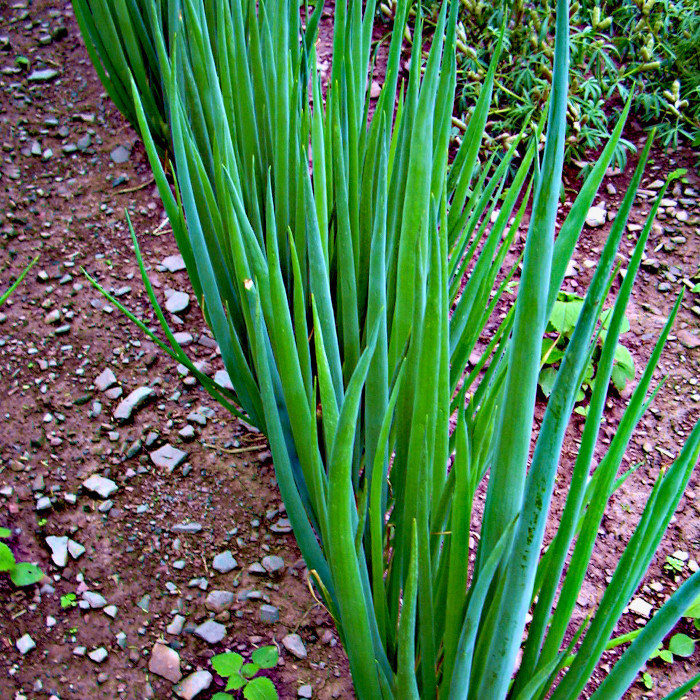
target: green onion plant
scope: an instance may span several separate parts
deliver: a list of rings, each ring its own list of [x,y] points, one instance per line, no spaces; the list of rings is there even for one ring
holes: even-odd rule
[[[139,129],[131,89],[131,80],[135,81],[147,114],[148,129],[158,148],[162,151],[170,150],[170,142],[164,88],[158,56],[159,51],[166,51],[169,34],[168,27],[173,25],[173,13],[176,9],[176,4],[161,0],[73,0],[73,8],[90,58],[110,98],[134,128]],[[155,40],[161,36],[166,44],[158,45]],[[161,35],[155,30],[156,26],[163,30]]]
[[[532,429],[543,334],[587,213],[619,141],[630,103],[555,236],[566,131],[568,56],[568,2],[558,0],[551,99],[530,144],[517,138],[496,169],[478,165],[497,61],[494,57],[460,146],[451,162],[448,156],[456,77],[456,2],[443,3],[433,35],[424,37],[421,11],[416,12],[409,75],[402,75],[401,45],[411,3],[399,2],[377,102],[368,95],[377,54],[373,38],[375,1],[335,3],[332,68],[325,86],[317,69],[315,42],[322,4],[310,11],[289,0],[171,0],[166,11],[149,14],[167,108],[174,188],[161,162],[154,114],[139,86],[138,64],[132,66],[131,100],[153,171],[198,301],[217,341],[234,390],[229,392],[198,372],[206,388],[230,410],[261,429],[269,439],[280,492],[314,585],[337,624],[358,698],[550,698],[565,700],[580,697],[654,555],[700,454],[700,425],[696,425],[676,460],[662,470],[595,614],[576,628],[571,618],[608,499],[627,474],[617,475],[634,428],[658,389],[652,378],[680,304],[679,297],[600,463],[592,465],[620,330],[653,218],[668,184],[661,190],[615,295],[572,476],[558,480],[564,511],[558,524],[549,515],[565,435],[588,361],[598,342],[598,318],[613,286],[615,257],[651,145],[649,140],[612,227],[563,358],[538,431]],[[652,652],[700,591],[698,572],[681,586],[625,651],[593,695],[598,700],[621,697]],[[146,286],[168,341],[160,347],[194,370],[170,330],[148,280],[134,235],[135,248]],[[522,259],[508,256],[527,211],[530,216]],[[510,306],[503,291],[517,279],[517,301]],[[556,533],[544,548],[547,525]],[[526,155],[512,163],[520,142]]]

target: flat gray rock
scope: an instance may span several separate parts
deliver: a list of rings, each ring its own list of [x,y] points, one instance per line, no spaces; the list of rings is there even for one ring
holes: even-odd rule
[[[163,267],[169,272],[174,273],[185,269],[186,268],[184,260],[182,255],[178,255],[167,256],[162,262]]]
[[[88,653],[88,657],[94,662],[100,664],[105,661],[108,655],[107,651],[104,647],[100,647]]]
[[[281,576],[285,568],[284,560],[280,557],[275,555],[269,555],[262,558],[261,564],[267,573],[274,577]]]
[[[184,461],[189,453],[167,444],[150,453],[150,457],[155,465],[172,471]]]
[[[182,615],[176,614],[170,624],[166,628],[166,633],[177,636],[181,634],[185,624],[186,618]]]
[[[106,369],[102,371],[94,381],[95,386],[99,391],[103,392],[109,389],[117,383],[117,379],[113,372],[110,368],[106,368]]]
[[[57,567],[65,567],[68,559],[68,542],[69,538],[66,536],[49,536],[44,538],[52,553],[52,560]]]
[[[168,298],[165,304],[166,309],[173,314],[178,314],[186,311],[190,303],[190,298],[187,293],[179,291],[174,291]]]
[[[229,375],[226,370],[219,370],[215,373],[214,380],[215,383],[223,388],[233,391],[234,388]]]
[[[36,645],[34,641],[29,634],[25,634],[17,640],[16,643],[16,647],[22,655],[26,655],[30,651],[36,647]]]
[[[59,72],[57,70],[49,68],[45,69],[39,70],[34,70],[27,78],[28,82],[41,83],[49,82],[59,76]]]
[[[590,208],[586,218],[586,224],[590,227],[594,228],[601,227],[606,223],[607,215],[605,208],[596,206]]]
[[[279,621],[279,609],[276,607],[268,604],[264,604],[260,606],[260,610],[259,612],[261,621],[268,624],[273,624]]]
[[[184,523],[178,524],[172,527],[172,532],[180,534],[195,534],[199,533],[202,529],[202,524],[194,522]]]
[[[100,609],[104,608],[107,604],[107,600],[100,594],[96,592],[91,591],[87,591],[82,594],[82,598],[89,604],[90,608],[95,609]]]
[[[83,487],[87,490],[97,495],[102,499],[106,499],[118,490],[118,487],[116,483],[110,479],[97,475],[92,475],[82,483]]]
[[[175,693],[185,700],[192,700],[203,691],[209,688],[212,682],[213,678],[212,674],[207,671],[196,671],[183,680],[181,684],[175,688]]]
[[[233,592],[224,590],[212,590],[207,596],[205,602],[206,608],[218,614],[226,610],[232,605],[236,597]]]
[[[131,150],[122,145],[120,145],[111,151],[110,156],[113,162],[117,164],[121,164],[125,163],[130,159]]]
[[[226,634],[226,630],[225,626],[211,619],[200,625],[194,630],[194,634],[210,644],[215,644],[223,640]]]
[[[151,387],[138,387],[133,391],[124,399],[119,403],[114,413],[114,418],[118,421],[125,422],[131,419],[135,411],[142,407],[146,402],[152,398],[155,392]]]
[[[182,677],[180,666],[180,657],[177,651],[163,644],[156,643],[152,649],[148,667],[149,671],[168,680],[173,683],[177,683]]]
[[[216,555],[213,560],[212,567],[219,573],[225,574],[233,570],[238,565],[230,550],[226,551]]]
[[[297,634],[288,634],[282,639],[282,643],[289,653],[299,659],[304,659],[307,657],[307,653],[301,637]]]
[[[81,556],[86,552],[85,547],[81,544],[69,538],[68,545],[68,551],[72,558],[77,560]]]

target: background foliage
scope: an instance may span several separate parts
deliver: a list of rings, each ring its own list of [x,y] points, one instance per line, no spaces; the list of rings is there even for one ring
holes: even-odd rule
[[[660,144],[677,149],[680,138],[700,146],[700,4],[695,0],[582,0],[571,5],[571,72],[566,159],[587,162],[591,153],[606,142],[631,89],[635,88],[632,111],[643,127],[656,126]],[[456,113],[467,121],[477,97],[509,6],[502,58],[497,71],[485,145],[494,151],[500,143],[512,141],[524,125],[544,109],[550,88],[554,37],[552,18],[553,4],[548,0],[516,0],[512,3],[501,0],[491,3],[480,0],[461,0],[460,23],[458,27],[458,79]],[[622,138],[616,150],[613,163],[622,167],[631,144]],[[384,10],[389,15],[392,9],[385,3]]]

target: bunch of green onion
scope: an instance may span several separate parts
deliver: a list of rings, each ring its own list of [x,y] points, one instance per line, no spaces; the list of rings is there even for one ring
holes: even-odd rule
[[[421,13],[416,14],[408,79],[400,82],[402,41],[410,2],[399,2],[377,104],[368,95],[377,51],[373,40],[376,1],[339,0],[335,6],[332,67],[326,87],[318,74],[315,42],[322,4],[302,14],[291,0],[175,0],[154,3],[143,44],[156,46],[158,81],[140,72],[144,64],[121,65],[107,36],[94,50],[116,67],[100,74],[108,86],[132,72],[131,102],[192,286],[221,350],[234,390],[230,393],[197,371],[205,387],[231,411],[263,430],[270,442],[280,492],[316,588],[338,626],[358,698],[579,698],[660,542],[700,454],[700,425],[696,425],[677,459],[660,474],[595,614],[577,628],[570,623],[607,501],[628,474],[617,474],[634,428],[656,393],[651,380],[681,301],[677,301],[604,456],[590,475],[621,323],[656,210],[668,184],[661,190],[628,264],[607,331],[576,461],[563,498],[564,513],[546,549],[542,546],[563,443],[584,370],[597,340],[597,323],[616,274],[613,264],[650,148],[648,143],[612,226],[530,453],[544,329],[587,214],[621,134],[628,107],[555,237],[565,137],[568,59],[568,2],[557,0],[557,35],[550,106],[530,144],[518,137],[498,165],[478,162],[491,93],[496,55],[456,155],[448,162],[454,89],[457,1],[443,4],[426,58]],[[594,693],[596,700],[621,697],[641,667],[700,591],[700,573],[685,582],[634,639]],[[196,372],[166,324],[136,247],[144,279],[168,340],[163,349]],[[507,256],[528,207],[530,218],[521,271]],[[161,114],[166,117],[174,189],[159,158]],[[125,44],[138,15],[118,12],[115,25]],[[483,517],[474,517],[477,492],[486,480]],[[518,299],[510,308],[504,292],[516,275]],[[516,154],[519,160],[512,180],[505,177]],[[547,135],[541,158],[537,148],[542,132]],[[165,95],[165,110],[153,107]],[[479,540],[470,557],[470,538]]]

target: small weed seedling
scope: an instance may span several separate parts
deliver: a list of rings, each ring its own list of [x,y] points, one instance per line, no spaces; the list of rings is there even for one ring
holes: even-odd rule
[[[277,700],[278,695],[274,685],[269,678],[255,675],[262,669],[268,669],[276,666],[279,656],[277,646],[266,646],[255,650],[251,656],[251,661],[245,664],[242,655],[234,652],[230,652],[217,655],[212,658],[212,666],[219,675],[227,679],[226,691],[237,691],[242,690],[243,697],[249,700]],[[217,692],[211,700],[233,700],[234,696],[226,692]]]
[[[77,601],[75,593],[68,593],[61,596],[60,601],[61,607],[62,609],[71,608],[77,606]]]
[[[549,397],[554,385],[559,365],[569,343],[584,302],[583,298],[575,294],[567,292],[560,292],[554,306],[546,331],[555,337],[545,341],[543,345],[542,364],[538,382],[545,397]],[[612,385],[620,392],[625,389],[628,380],[634,379],[635,373],[634,361],[628,349],[618,343],[615,352],[611,378]],[[583,401],[587,391],[592,385],[601,348],[604,342],[611,319],[611,310],[607,309],[601,315],[602,326],[598,338],[598,342],[584,371],[581,386],[576,397],[576,403]],[[629,323],[625,316],[621,330],[621,334],[630,330]],[[586,416],[586,407],[578,406],[574,411]]]
[[[19,587],[28,586],[43,580],[44,574],[36,565],[26,562],[16,562],[13,554],[9,547],[4,543],[0,541],[0,572],[7,572],[13,584]],[[4,539],[11,536],[10,530],[6,528],[0,528],[0,539]]]

